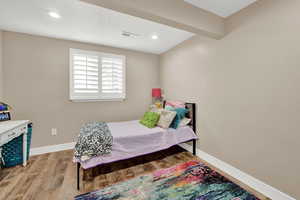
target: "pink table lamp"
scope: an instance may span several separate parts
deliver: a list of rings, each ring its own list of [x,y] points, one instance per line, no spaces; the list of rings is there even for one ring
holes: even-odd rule
[[[152,91],[152,97],[158,99],[160,99],[162,95],[162,92],[160,88],[153,88]]]
[[[162,92],[161,88],[153,88],[152,91],[152,98],[153,102],[158,108],[162,107]]]

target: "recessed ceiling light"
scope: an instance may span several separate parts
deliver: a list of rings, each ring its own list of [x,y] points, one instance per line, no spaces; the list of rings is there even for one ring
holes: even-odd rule
[[[152,37],[150,37],[154,40],[157,40],[159,38],[158,35],[152,35]]]
[[[49,16],[53,18],[58,19],[62,17],[56,12],[51,11],[47,13],[49,14]]]

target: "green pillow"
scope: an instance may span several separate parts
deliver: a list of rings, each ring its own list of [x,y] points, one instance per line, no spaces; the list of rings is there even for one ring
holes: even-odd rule
[[[141,124],[149,128],[154,128],[158,122],[160,117],[161,116],[157,113],[153,112],[146,112],[143,117],[140,121]]]

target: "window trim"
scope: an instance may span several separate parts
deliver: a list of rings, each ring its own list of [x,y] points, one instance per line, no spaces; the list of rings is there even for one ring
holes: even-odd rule
[[[126,57],[123,55],[113,54],[101,52],[85,50],[80,49],[70,48],[69,51],[69,100],[73,102],[86,102],[107,101],[124,101],[126,98]],[[73,66],[73,54],[77,54],[75,53],[82,54],[86,54],[99,57],[98,74],[99,92],[97,95],[85,96],[78,95],[74,94],[74,87]],[[103,96],[102,89],[102,57],[110,57],[122,59],[123,64],[122,73],[122,92],[121,94],[116,96],[117,97],[107,97]]]

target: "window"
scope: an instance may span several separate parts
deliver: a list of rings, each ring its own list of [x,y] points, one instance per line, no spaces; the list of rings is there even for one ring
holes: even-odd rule
[[[70,49],[70,99],[76,101],[85,101],[108,100],[120,100],[125,99],[125,56],[119,55],[107,54],[105,53],[88,51],[76,49]]]

